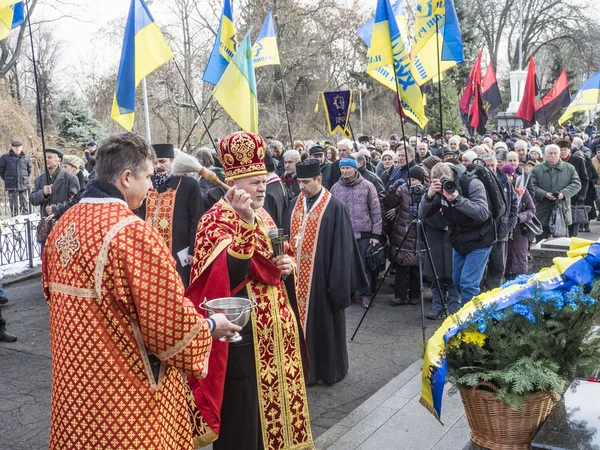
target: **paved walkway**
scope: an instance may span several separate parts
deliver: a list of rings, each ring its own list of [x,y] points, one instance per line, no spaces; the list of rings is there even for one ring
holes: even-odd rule
[[[443,420],[445,425],[441,425],[419,402],[421,387],[421,374],[422,360],[418,360],[377,392],[337,424],[319,437],[316,442],[317,450],[344,450],[460,450],[470,447],[469,430],[464,411],[459,395],[449,396],[445,393],[443,403]]]

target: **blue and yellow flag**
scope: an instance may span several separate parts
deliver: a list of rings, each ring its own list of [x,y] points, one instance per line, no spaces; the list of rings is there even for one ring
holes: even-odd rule
[[[464,61],[462,36],[453,0],[442,0],[437,2],[436,10],[440,15],[433,16],[433,8],[430,0],[420,0],[417,9],[417,19],[415,23],[415,40],[413,46],[411,72],[416,81],[420,86],[437,77],[438,73],[438,57],[440,75]],[[437,19],[439,32],[436,32],[436,21]]]
[[[420,402],[441,422],[442,401],[447,371],[446,346],[449,340],[471,324],[479,321],[482,308],[488,308],[494,311],[500,311],[519,303],[524,299],[532,298],[536,289],[544,293],[552,292],[561,293],[578,286],[591,284],[598,276],[600,269],[600,243],[572,237],[569,251],[566,257],[554,258],[552,267],[543,269],[534,275],[522,275],[500,287],[479,295],[461,308],[458,312],[446,318],[427,343],[422,372],[422,389]]]
[[[136,88],[145,77],[174,57],[164,37],[155,22],[144,0],[132,0],[126,25],[119,70],[117,78],[116,90],[111,113],[111,118],[129,132],[133,129],[136,99]]]
[[[259,34],[253,48],[253,63],[255,68],[270,65],[279,65],[280,63],[277,40],[271,11],[269,11]]]
[[[592,110],[596,108],[600,102],[600,71],[584,82],[561,117],[559,118],[558,123],[562,125],[566,121],[572,118],[574,112]]]
[[[428,121],[425,115],[422,94],[410,71],[411,62],[398,26],[389,0],[378,0],[375,16],[371,41],[368,51],[369,60],[367,69],[367,73],[385,86],[396,92],[396,82],[404,114],[413,121],[421,128],[425,127]],[[381,74],[386,82],[380,81]],[[382,74],[381,69],[387,73]]]
[[[258,104],[256,90],[255,73],[253,63],[253,54],[250,39],[250,29],[230,62],[213,92],[213,96],[243,131],[258,133]]]
[[[20,1],[14,1],[8,0],[0,3],[0,40],[6,39],[9,35],[11,30],[21,25],[24,21],[24,14],[23,3]]]
[[[211,54],[206,68],[202,77],[203,81],[213,85],[217,85],[227,67],[237,50],[236,35],[231,4],[231,0],[224,0],[223,9],[219,26]]]
[[[410,44],[410,40],[408,37],[408,25],[402,0],[394,0],[391,4],[393,13],[396,19],[397,24],[404,41],[406,47],[409,48]],[[362,39],[366,46],[370,48],[373,30],[374,18],[370,18],[357,30],[355,34]]]

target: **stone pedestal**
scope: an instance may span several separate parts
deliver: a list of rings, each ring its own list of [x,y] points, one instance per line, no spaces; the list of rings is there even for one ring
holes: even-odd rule
[[[565,257],[567,252],[570,248],[570,238],[549,238],[536,243],[531,249],[533,260],[530,265],[529,269],[532,274],[538,272],[543,268],[550,268],[553,264],[553,259],[556,257]]]
[[[523,96],[524,92],[527,75],[527,71],[518,70],[509,72],[511,92],[511,100],[508,107],[506,111],[508,113],[515,113],[517,112]]]

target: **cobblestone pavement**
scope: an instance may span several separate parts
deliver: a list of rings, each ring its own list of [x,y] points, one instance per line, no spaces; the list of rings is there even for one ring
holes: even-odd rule
[[[33,450],[47,448],[49,424],[51,385],[51,359],[49,341],[48,311],[38,278],[11,285],[6,288],[10,302],[1,311],[7,322],[7,329],[19,337],[16,343],[0,343],[0,450]],[[345,379],[333,386],[317,385],[308,388],[308,392],[313,434],[316,438],[348,414],[375,392],[421,356],[421,331],[420,306],[390,306],[389,302],[392,292],[387,279],[381,294],[367,315],[354,341],[348,341],[350,369]],[[358,304],[352,304],[347,314],[349,340],[365,310]],[[427,325],[431,327],[435,322],[428,321]],[[434,331],[429,327],[428,336]]]

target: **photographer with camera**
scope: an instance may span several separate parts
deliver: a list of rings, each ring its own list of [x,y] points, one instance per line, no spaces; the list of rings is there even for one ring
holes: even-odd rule
[[[394,298],[390,301],[393,306],[410,304],[415,305],[419,303],[420,292],[418,258],[416,252],[416,227],[412,227],[405,240],[411,222],[418,216],[418,206],[425,191],[425,174],[422,168],[414,165],[409,171],[410,185],[400,179],[387,189],[384,200],[385,206],[388,210],[386,217],[389,224],[389,234],[390,244],[388,258],[396,267],[394,285]]]
[[[453,248],[453,265],[452,274],[453,282],[460,295],[460,301],[463,306],[480,292],[480,284],[495,237],[495,232],[486,190],[484,183],[475,177],[459,176],[455,167],[446,163],[438,163],[431,169],[431,183],[419,206],[419,215],[423,218],[428,218],[440,212],[449,221],[450,235],[450,242]]]

